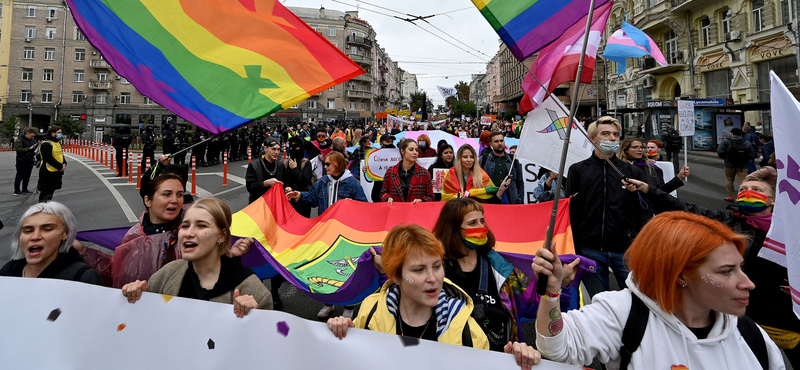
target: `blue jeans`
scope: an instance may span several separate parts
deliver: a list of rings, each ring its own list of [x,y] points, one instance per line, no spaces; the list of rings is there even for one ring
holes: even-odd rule
[[[751,159],[748,163],[748,169],[747,173],[749,174],[756,171],[756,163],[754,159]]]
[[[605,252],[587,248],[581,248],[580,254],[596,262],[596,270],[595,274],[589,273],[582,274],[582,280],[591,298],[598,293],[610,290],[608,268],[611,266],[620,289],[624,289],[627,287],[625,282],[629,272],[624,264],[623,257],[624,253]]]

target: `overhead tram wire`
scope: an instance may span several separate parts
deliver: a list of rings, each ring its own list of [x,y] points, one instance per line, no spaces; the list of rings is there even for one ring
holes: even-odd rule
[[[445,39],[439,35],[432,32],[426,29],[415,23],[411,20],[391,15],[377,11],[365,8],[360,8],[360,9],[393,18],[408,22],[426,32],[457,48],[458,49],[478,58],[484,59],[484,57],[475,54],[457,45],[450,41]],[[360,7],[357,5],[351,4],[338,0],[331,0],[333,2],[355,7]],[[488,62],[488,60],[485,61]]]

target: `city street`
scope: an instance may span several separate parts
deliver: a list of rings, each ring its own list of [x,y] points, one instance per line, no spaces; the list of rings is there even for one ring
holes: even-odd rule
[[[128,179],[116,177],[116,173],[100,164],[78,155],[69,153],[67,157],[68,164],[65,175],[63,188],[55,193],[54,200],[64,203],[75,213],[80,230],[98,229],[133,225],[144,210],[144,206],[134,183],[128,183]],[[692,174],[685,186],[678,191],[681,200],[721,210],[729,204],[723,200],[725,195],[724,176],[721,160],[713,153],[689,153]],[[31,196],[16,196],[12,194],[15,171],[15,153],[3,151],[0,155],[0,189],[4,189],[0,196],[0,219],[7,225],[0,232],[0,245],[7,246],[0,250],[0,264],[8,261],[12,232],[22,213],[38,199]],[[235,212],[246,206],[248,197],[244,184],[247,161],[229,162],[228,187],[222,187],[222,165],[197,169],[197,190],[200,197],[216,196],[228,203]],[[308,319],[315,319],[321,304],[312,300],[289,284],[284,284],[280,291],[286,311]],[[38,178],[38,171],[34,170],[31,180],[30,190],[34,191]],[[338,306],[334,314],[340,314],[342,309]],[[526,329],[532,330],[532,325],[526,325]]]

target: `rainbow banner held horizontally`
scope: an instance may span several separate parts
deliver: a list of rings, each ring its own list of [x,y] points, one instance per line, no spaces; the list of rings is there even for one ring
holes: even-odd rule
[[[591,0],[471,0],[518,60],[526,59],[554,41],[568,29],[587,15],[591,4]],[[596,0],[595,9],[610,1],[611,0]]]
[[[113,67],[142,93],[188,121],[214,133],[230,130],[250,121],[294,105],[321,91],[344,82],[365,72],[331,43],[275,0],[202,0],[67,0],[75,20],[83,33]]]

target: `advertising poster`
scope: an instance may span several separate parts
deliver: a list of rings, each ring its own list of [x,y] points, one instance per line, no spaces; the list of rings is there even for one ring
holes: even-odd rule
[[[730,137],[732,128],[742,128],[743,119],[743,115],[740,113],[729,113],[715,113],[714,120],[716,125],[716,129],[717,145],[719,145],[724,139]]]
[[[692,142],[694,150],[715,150],[714,137],[712,130],[713,124],[713,112],[704,108],[695,108],[695,131]]]

